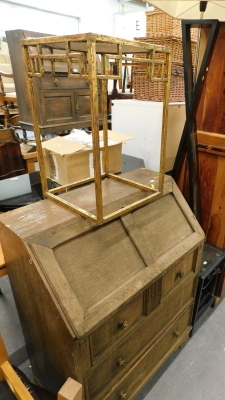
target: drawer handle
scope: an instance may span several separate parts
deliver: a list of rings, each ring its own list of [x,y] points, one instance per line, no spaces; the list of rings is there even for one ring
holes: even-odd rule
[[[119,399],[126,399],[127,395],[127,393],[125,392],[121,392],[119,395]]]
[[[176,276],[178,278],[182,278],[184,276],[184,272],[182,271],[177,271]]]
[[[121,367],[125,365],[125,360],[124,360],[121,358],[119,358],[117,362],[117,365]]]
[[[77,103],[75,109],[76,109],[76,113],[79,113],[79,105]]]
[[[124,329],[126,329],[128,325],[128,321],[120,321],[118,324],[118,329],[126,330]]]
[[[59,85],[59,81],[60,80],[56,79],[54,81],[55,86],[58,87]]]
[[[175,337],[179,337],[180,333],[177,329],[175,332],[174,330],[174,335]]]

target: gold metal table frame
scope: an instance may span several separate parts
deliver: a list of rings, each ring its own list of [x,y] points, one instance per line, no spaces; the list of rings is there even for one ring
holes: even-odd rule
[[[162,194],[164,174],[165,150],[170,83],[171,69],[171,51],[168,47],[117,38],[91,33],[66,36],[54,36],[22,40],[23,56],[25,61],[28,90],[31,104],[35,137],[42,185],[43,195],[78,213],[99,225],[107,222],[157,198]],[[146,79],[155,82],[163,82],[164,86],[163,112],[160,163],[157,188],[147,185],[143,185],[117,175],[109,173],[107,115],[107,79],[122,79],[122,65],[138,65],[146,68]],[[41,132],[38,121],[38,115],[33,84],[33,78],[57,76],[56,68],[60,64],[66,67],[68,79],[84,79],[88,81],[90,89],[91,123],[93,143],[94,177],[75,182],[49,190],[45,171],[44,159],[41,142]],[[109,214],[105,215],[102,188],[102,181],[106,178],[113,179],[120,183],[133,186],[147,193],[145,197],[125,206],[121,207]],[[65,190],[78,187],[94,181],[96,205],[96,213],[85,210],[61,198],[59,194]],[[101,84],[104,146],[104,173],[101,172],[99,135],[99,115],[98,82]]]

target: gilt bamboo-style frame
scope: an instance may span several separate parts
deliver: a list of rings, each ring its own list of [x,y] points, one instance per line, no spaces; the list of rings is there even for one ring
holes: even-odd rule
[[[61,204],[100,225],[107,222],[155,199],[162,194],[163,186],[168,110],[171,70],[171,48],[152,44],[127,40],[91,33],[66,36],[54,36],[22,40],[23,54],[26,70],[28,90],[32,111],[34,132],[36,141],[38,159],[39,163],[43,195]],[[107,79],[122,79],[122,66],[126,61],[131,65],[136,64],[146,65],[146,78],[154,82],[164,82],[163,113],[158,189],[126,179],[120,176],[109,173],[107,115]],[[45,170],[44,160],[41,142],[41,130],[39,126],[39,122],[35,96],[33,86],[33,77],[56,76],[55,63],[64,63],[67,68],[68,79],[88,79],[90,90],[91,123],[93,142],[94,177],[90,178],[49,190]],[[127,185],[131,185],[146,192],[146,197],[134,202],[105,216],[102,191],[102,180],[106,178],[113,179]],[[72,204],[59,196],[59,193],[94,181],[95,188],[96,210],[95,214]],[[98,80],[101,81],[104,148],[104,167],[105,173],[101,173],[99,137],[99,125]],[[97,55],[101,60],[100,71],[97,61]],[[116,64],[116,75],[112,69],[112,64]],[[79,69],[74,71],[76,65]],[[146,54],[145,59],[142,53]],[[53,52],[57,49],[57,54]],[[160,57],[161,52],[164,56]]]

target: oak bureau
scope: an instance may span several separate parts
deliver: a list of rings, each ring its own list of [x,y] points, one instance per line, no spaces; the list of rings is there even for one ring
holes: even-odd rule
[[[141,389],[171,354],[186,342],[189,337],[198,272],[201,261],[204,233],[171,177],[165,175],[163,195],[150,203],[100,226],[70,211],[50,200],[44,200],[32,205],[0,215],[0,240],[29,355],[35,378],[39,384],[56,393],[68,375],[83,384],[84,400],[108,400],[133,399]],[[125,205],[129,197],[138,198],[144,194],[135,187],[125,185],[121,191],[121,183],[106,178],[103,182],[103,194],[109,212],[119,200]],[[89,191],[92,184],[60,195],[65,199],[85,202],[85,207],[91,211],[94,201]],[[157,179],[154,172],[142,169],[124,174],[129,178],[145,184],[152,179]]]

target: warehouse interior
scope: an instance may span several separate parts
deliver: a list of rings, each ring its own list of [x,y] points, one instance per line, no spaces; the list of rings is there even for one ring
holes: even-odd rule
[[[225,153],[224,98],[224,68],[225,2],[202,1],[114,0],[78,3],[67,0],[63,4],[40,1],[37,6],[28,0],[0,0],[2,23],[0,27],[0,328],[0,400],[114,400],[118,399],[155,400],[224,399],[225,320],[224,315],[225,271],[224,157]]]

